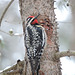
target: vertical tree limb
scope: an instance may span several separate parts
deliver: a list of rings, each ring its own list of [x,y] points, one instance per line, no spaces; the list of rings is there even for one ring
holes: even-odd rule
[[[58,42],[57,29],[57,24],[54,11],[54,2],[56,1],[52,0],[44,0],[46,1],[40,0],[19,0],[20,10],[22,20],[23,26],[23,32],[25,29],[25,25],[26,21],[25,23],[27,17],[31,15],[35,16],[36,15],[39,13],[40,13],[40,16],[38,17],[38,21],[42,20],[46,22],[44,24],[45,28],[45,31],[46,29],[48,39],[47,39],[49,43],[47,43],[47,47],[44,51],[40,61],[40,73],[44,73],[41,75],[62,75],[61,72],[60,63],[59,59],[56,61],[53,60],[54,54],[59,51],[58,43],[56,42]],[[31,69],[29,64],[28,64],[27,65],[25,70],[26,74],[27,75],[31,75],[31,70],[30,72]],[[27,57],[25,54],[25,59]],[[26,66],[26,63],[24,63],[25,64]],[[24,61],[26,62],[28,61]],[[25,32],[24,33],[25,35]],[[29,60],[28,62],[29,63]]]

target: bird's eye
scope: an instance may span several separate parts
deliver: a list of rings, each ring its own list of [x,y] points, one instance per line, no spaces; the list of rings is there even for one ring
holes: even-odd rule
[[[26,19],[29,21],[30,19],[31,18]]]
[[[27,18],[26,21],[30,21],[31,19],[32,18]]]

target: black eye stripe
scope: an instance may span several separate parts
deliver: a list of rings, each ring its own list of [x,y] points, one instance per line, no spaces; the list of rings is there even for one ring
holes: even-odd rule
[[[33,17],[30,17],[26,19],[27,23],[26,26],[32,18]]]

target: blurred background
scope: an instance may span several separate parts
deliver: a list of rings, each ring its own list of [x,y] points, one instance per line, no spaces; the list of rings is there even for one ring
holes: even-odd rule
[[[23,35],[19,35],[19,34],[23,34],[21,20],[19,9],[19,5],[18,0],[14,0],[14,1],[9,8],[5,15],[3,19],[2,24],[0,28],[0,70],[2,70],[6,68],[11,66],[16,63],[18,59],[19,59],[23,60],[24,58],[25,52],[24,48],[24,44]],[[8,4],[11,0],[0,0],[0,16],[1,16],[4,10]],[[12,31],[14,35],[12,35],[12,36],[8,34],[11,30]]]
[[[18,59],[19,59],[23,60],[24,58],[25,52],[23,36],[23,32],[22,27],[21,18],[19,10],[20,10],[19,8],[19,4],[18,0],[14,0],[14,1],[9,8],[4,17],[2,21],[2,26],[0,28],[0,71],[11,66],[16,63]],[[59,29],[58,28],[59,39],[60,51],[73,50],[75,50],[75,45],[74,47],[75,43],[75,20],[74,22],[75,16],[75,1],[73,0],[56,0],[57,2],[55,4],[55,8],[58,8],[56,9],[55,10],[57,21],[59,23],[59,27],[58,25]],[[63,75],[75,75],[75,70],[74,72],[75,66],[75,57],[71,56],[72,57],[64,57],[59,60],[61,60],[62,74]],[[5,8],[11,0],[0,0],[0,18]],[[12,31],[12,34],[15,34],[13,35],[11,35],[11,34]]]

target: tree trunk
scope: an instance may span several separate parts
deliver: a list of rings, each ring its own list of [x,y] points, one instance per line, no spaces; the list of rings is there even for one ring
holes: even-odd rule
[[[71,37],[72,39],[70,45],[70,49],[75,50],[75,34],[74,36],[75,28],[75,1],[74,0],[70,0],[70,4],[72,15],[72,25],[71,25],[73,28],[73,32]]]
[[[54,58],[54,54],[59,51],[58,43],[57,30],[57,22],[55,21],[56,19],[55,20],[54,5],[54,0],[19,0],[20,8],[21,18],[22,16],[23,27],[24,35],[25,33],[25,22],[27,17],[31,15],[35,16],[36,15],[39,13],[40,13],[40,16],[38,18],[40,24],[43,25],[46,31],[48,39],[47,37],[47,46],[43,53],[40,63],[40,72],[39,70],[40,74],[41,75],[61,75],[60,60],[56,59],[58,60],[52,59]],[[26,53],[25,54],[25,60],[24,71],[24,75],[31,75],[31,70],[30,66]]]

